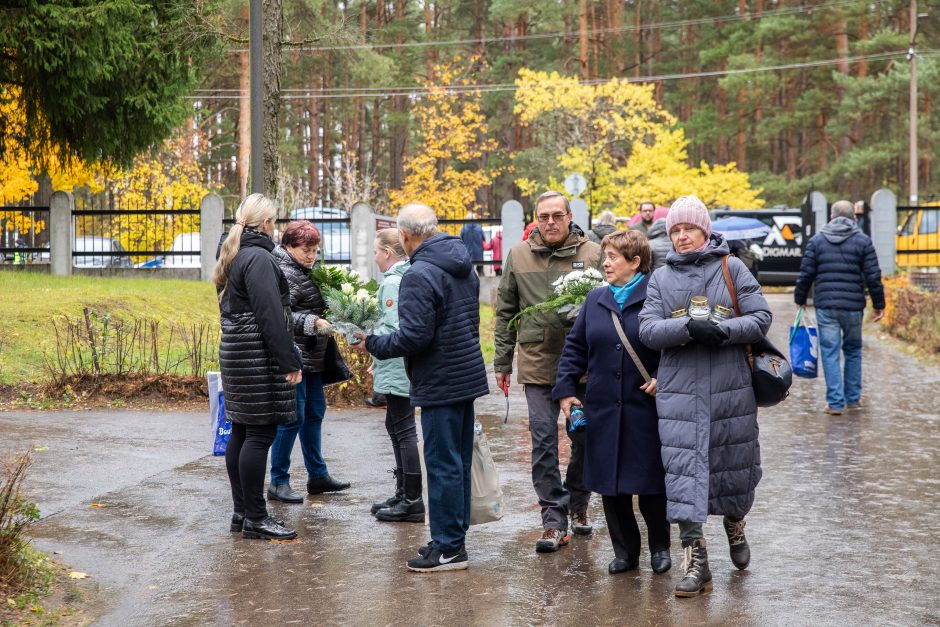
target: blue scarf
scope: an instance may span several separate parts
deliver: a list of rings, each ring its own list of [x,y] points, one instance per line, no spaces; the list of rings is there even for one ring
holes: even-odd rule
[[[628,283],[620,287],[609,284],[609,285],[614,297],[620,308],[622,310],[631,293],[634,289],[643,279],[646,275],[643,273],[638,272]]]

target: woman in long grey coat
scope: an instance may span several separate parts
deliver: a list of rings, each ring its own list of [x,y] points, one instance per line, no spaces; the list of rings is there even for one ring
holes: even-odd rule
[[[693,296],[707,296],[710,308],[719,305],[732,310],[732,301],[722,273],[722,258],[730,254],[723,237],[711,234],[711,223],[705,206],[694,195],[677,199],[667,217],[667,229],[676,250],[667,256],[667,265],[654,272],[648,286],[647,299],[639,317],[641,342],[662,353],[658,374],[657,406],[662,453],[666,476],[667,514],[670,521],[677,522],[685,554],[684,575],[676,588],[676,596],[693,596],[711,589],[711,578],[702,526],[709,514],[723,515],[733,563],[741,570],[749,565],[750,553],[744,534],[744,518],[753,504],[755,488],[761,477],[756,403],[744,346],[764,338],[773,317],[757,283],[741,261],[729,256],[728,265],[742,314],[719,323],[691,318],[686,311]]]

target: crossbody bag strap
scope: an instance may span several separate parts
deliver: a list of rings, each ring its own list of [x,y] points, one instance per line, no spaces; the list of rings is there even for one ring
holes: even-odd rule
[[[609,311],[615,328],[625,348],[632,359],[638,370],[645,382],[650,383],[651,377],[636,353],[626,336],[619,319],[615,312]]]
[[[727,255],[722,258],[722,272],[727,290],[731,298],[735,313],[738,317],[742,316],[738,301],[736,290],[731,277],[728,265],[728,257]],[[745,348],[746,359],[752,370],[754,366],[754,359],[751,345],[747,344]]]

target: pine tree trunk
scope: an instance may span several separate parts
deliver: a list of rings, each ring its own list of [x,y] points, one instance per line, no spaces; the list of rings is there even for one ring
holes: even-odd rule
[[[278,151],[281,96],[280,78],[281,74],[281,43],[283,39],[283,16],[281,0],[263,0],[263,9],[264,13],[262,46],[263,62],[263,149],[262,153],[263,165],[263,188],[266,195],[273,196],[278,188],[279,162],[279,155]]]
[[[250,64],[249,53],[247,47],[239,53],[239,90],[237,132],[237,154],[236,167],[240,198],[244,198],[248,193],[250,154]],[[244,29],[248,29],[249,14],[247,2],[242,6],[241,19]]]
[[[634,25],[634,77],[638,79],[641,75],[642,55],[643,39],[641,13],[642,0],[636,0],[635,4]]]
[[[589,76],[588,47],[588,21],[587,0],[579,0],[579,54],[580,68],[579,75],[582,80],[587,80]]]

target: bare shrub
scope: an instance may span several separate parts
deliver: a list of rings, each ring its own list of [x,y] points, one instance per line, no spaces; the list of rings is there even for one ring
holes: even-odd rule
[[[5,462],[0,480],[0,584],[16,589],[32,583],[38,573],[38,563],[28,554],[29,540],[25,534],[26,528],[33,522],[39,519],[39,510],[37,506],[23,497],[21,491],[22,484],[32,460],[32,450],[28,451]]]

